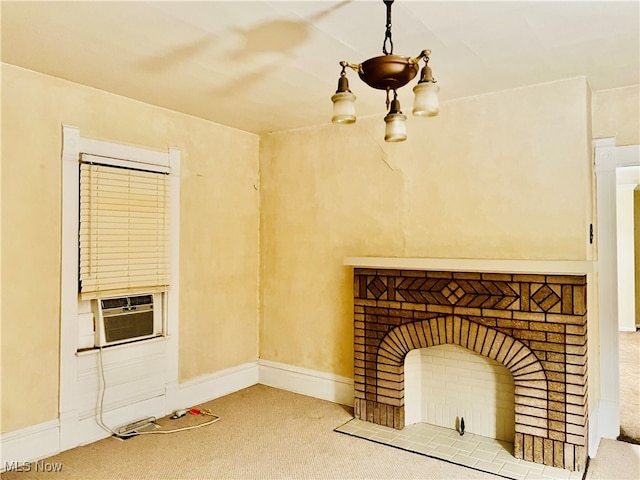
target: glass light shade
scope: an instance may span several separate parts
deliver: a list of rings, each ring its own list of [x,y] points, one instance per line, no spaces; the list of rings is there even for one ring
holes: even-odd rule
[[[424,82],[416,85],[413,89],[415,95],[414,100],[413,115],[418,116],[434,116],[438,114],[439,110],[439,103],[438,98],[439,86],[431,82]]]
[[[343,123],[347,124],[356,122],[355,105],[356,96],[350,92],[336,92],[331,98],[333,105],[333,110],[332,123]]]
[[[385,116],[384,120],[386,124],[385,131],[385,142],[398,142],[406,140],[407,136],[406,131],[406,126],[405,122],[407,117],[401,113],[390,113]]]

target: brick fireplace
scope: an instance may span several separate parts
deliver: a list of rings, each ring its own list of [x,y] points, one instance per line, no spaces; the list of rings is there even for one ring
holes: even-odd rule
[[[354,268],[354,311],[355,389],[354,412],[355,418],[398,429],[404,428],[404,357],[411,350],[449,344],[461,346],[498,362],[508,368],[513,376],[515,417],[514,457],[569,470],[584,470],[587,456],[587,354],[586,275],[531,274],[394,269],[388,268]]]

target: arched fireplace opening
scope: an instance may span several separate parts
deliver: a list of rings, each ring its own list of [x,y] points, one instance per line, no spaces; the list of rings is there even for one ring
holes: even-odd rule
[[[446,344],[432,347],[412,350],[406,355],[404,363],[405,395],[405,424],[426,423],[456,430],[460,433],[476,434],[513,444],[515,432],[514,378],[508,368],[489,358],[457,345]]]

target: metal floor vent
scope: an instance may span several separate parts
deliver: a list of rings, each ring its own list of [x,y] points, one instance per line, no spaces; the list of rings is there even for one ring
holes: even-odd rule
[[[155,423],[156,419],[155,417],[147,417],[114,429],[114,437],[123,440],[127,440],[136,436],[141,432],[145,432],[154,430],[161,427]]]

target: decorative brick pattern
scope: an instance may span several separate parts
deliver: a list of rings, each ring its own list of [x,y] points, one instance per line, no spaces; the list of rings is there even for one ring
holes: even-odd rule
[[[583,470],[586,464],[587,446],[587,377],[586,276],[467,273],[356,268],[354,273],[355,341],[355,416],[359,419],[398,429],[404,428],[404,358],[410,350],[445,344],[456,344],[497,361],[507,367],[513,375],[515,390],[515,430],[514,453],[516,458],[570,470]]]

